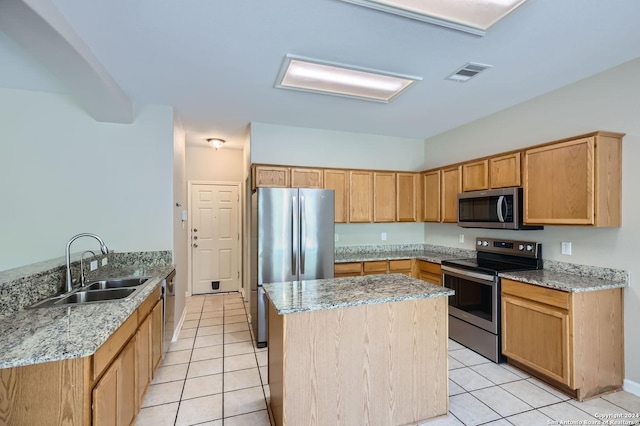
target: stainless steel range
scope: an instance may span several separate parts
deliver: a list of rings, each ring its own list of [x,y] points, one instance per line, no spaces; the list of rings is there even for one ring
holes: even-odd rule
[[[455,290],[455,295],[449,297],[449,337],[497,363],[505,361],[501,351],[501,293],[499,273],[506,272],[542,269],[542,245],[534,242],[481,238],[476,239],[477,255],[475,259],[458,259],[442,261],[442,281],[444,286]]]

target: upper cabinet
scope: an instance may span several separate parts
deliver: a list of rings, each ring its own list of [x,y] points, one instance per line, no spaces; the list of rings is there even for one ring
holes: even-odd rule
[[[427,222],[441,222],[441,210],[440,206],[441,200],[441,170],[436,170],[434,171],[429,171],[422,174],[422,185],[423,189],[422,208],[422,221]]]
[[[252,185],[253,189],[260,187],[289,187],[289,179],[290,175],[288,167],[272,166],[266,166],[260,165],[253,167],[252,180]]]
[[[373,172],[357,170],[349,170],[349,222],[373,222]]]
[[[621,139],[623,135],[615,133],[598,132],[581,138],[558,142],[526,150],[524,154],[524,220],[526,224],[573,225],[589,225],[603,227],[621,227]]]
[[[374,222],[394,222],[396,219],[396,174],[392,172],[373,172],[374,204]]]
[[[396,220],[399,222],[417,222],[418,220],[420,200],[419,181],[419,173],[402,173],[400,172],[396,174],[396,195],[397,199],[396,212]]]
[[[290,174],[291,180],[291,188],[308,188],[323,189],[323,170],[319,169],[301,168],[291,168]]]
[[[489,188],[489,161],[485,159],[466,163],[462,165],[463,191],[466,192],[468,191],[485,190]]]
[[[516,187],[521,185],[521,153],[519,152],[493,157],[489,159],[489,175],[490,188],[495,188]]]
[[[349,205],[349,180],[348,171],[344,170],[324,169],[323,184],[324,189],[334,190],[334,204],[335,214],[334,219],[335,223],[348,223]]]
[[[457,223],[458,217],[458,211],[457,194],[462,192],[462,181],[461,177],[462,173],[462,166],[456,166],[442,169],[441,194],[441,222],[448,222]]]

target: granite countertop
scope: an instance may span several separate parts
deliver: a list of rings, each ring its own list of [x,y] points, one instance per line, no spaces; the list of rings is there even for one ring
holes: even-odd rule
[[[130,300],[88,304],[70,307],[54,307],[23,310],[0,320],[0,328],[2,332],[0,339],[0,368],[5,368],[35,364],[66,359],[78,358],[92,355],[104,343],[176,267],[172,265],[162,266],[122,268],[105,268],[104,273],[111,277],[152,276],[139,293]],[[100,279],[99,275],[91,279]]]
[[[454,294],[453,290],[432,284],[401,274],[386,274],[344,278],[299,281],[267,284],[263,285],[264,290],[280,315],[309,311],[341,308],[371,304],[394,302],[425,298],[449,296]]]
[[[408,251],[390,251],[368,252],[356,252],[352,253],[336,254],[335,259],[335,263],[341,263],[386,260],[417,259],[440,264],[442,260],[470,257],[471,256],[464,253],[455,254],[424,250],[412,250]],[[475,256],[475,251],[471,253]]]
[[[628,287],[628,281],[617,277],[611,279],[594,276],[580,275],[545,269],[540,270],[516,272],[500,273],[501,277],[518,281],[568,292],[583,292]]]

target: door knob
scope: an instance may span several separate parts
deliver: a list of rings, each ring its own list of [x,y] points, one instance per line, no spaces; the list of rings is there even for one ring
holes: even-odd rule
[[[198,246],[198,245],[194,243],[193,246],[195,248],[199,247]]]
[[[199,238],[197,236],[193,236],[193,239],[196,240]]]

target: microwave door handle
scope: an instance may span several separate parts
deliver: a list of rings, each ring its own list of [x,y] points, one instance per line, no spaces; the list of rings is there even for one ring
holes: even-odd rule
[[[498,199],[497,206],[497,214],[499,222],[504,223],[503,208],[505,198],[502,194]]]

